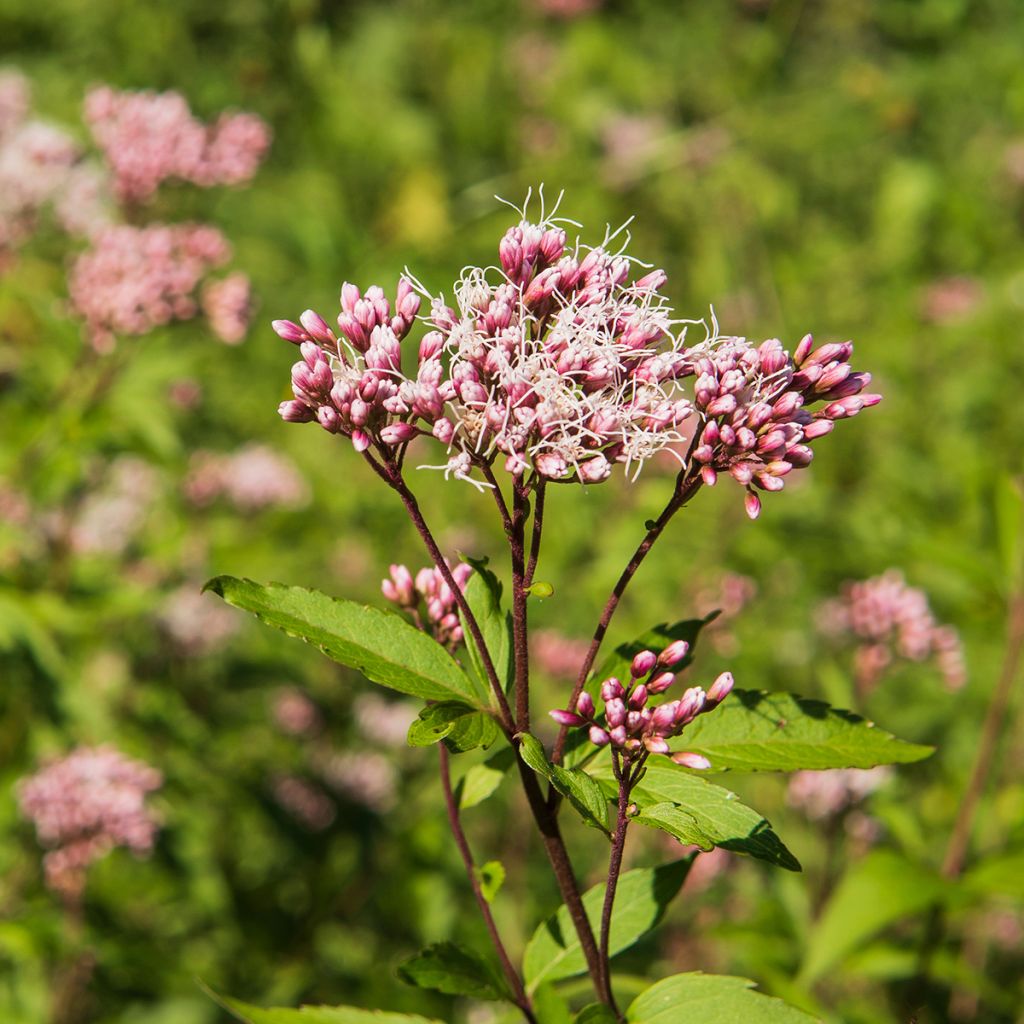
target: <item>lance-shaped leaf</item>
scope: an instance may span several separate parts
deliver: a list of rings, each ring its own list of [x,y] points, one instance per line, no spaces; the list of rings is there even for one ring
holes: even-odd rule
[[[793,1007],[776,998],[755,991],[755,983],[741,977],[708,975],[698,972],[674,975],[656,983],[636,998],[626,1011],[627,1024],[678,1024],[682,1021],[698,1021],[703,1024],[819,1024],[819,1019]]]
[[[763,816],[741,802],[735,794],[677,766],[665,757],[649,761],[645,773],[633,791],[632,798],[639,808],[638,822],[667,831],[687,844],[692,843],[706,849],[713,845],[734,852],[749,855],[789,870],[800,871],[800,865]],[[593,769],[608,793],[618,790],[609,766]]]
[[[244,1024],[443,1024],[443,1022],[417,1015],[369,1010],[351,1007],[304,1006],[300,1008],[262,1008],[211,993],[217,1002]]]
[[[505,881],[506,873],[503,865],[500,861],[492,860],[478,867],[474,867],[474,872],[480,885],[481,892],[485,899],[489,903],[493,902]]]
[[[475,952],[450,942],[444,942],[431,946],[403,962],[398,968],[398,974],[401,979],[416,987],[435,990],[449,995],[462,995],[477,999],[494,1001],[511,999],[508,989],[496,967]]]
[[[529,733],[520,733],[517,737],[520,742],[520,751],[523,761],[538,774],[549,780],[558,792],[567,799],[586,823],[608,834],[608,801],[599,783],[580,768],[567,769],[549,763],[541,743]]]
[[[442,646],[395,613],[332,597],[317,591],[273,583],[268,585],[221,575],[209,581],[204,589],[215,592],[231,605],[256,614],[261,620],[313,645],[334,660],[362,672],[368,679],[403,693],[430,700],[459,700],[480,706],[483,702],[483,693]]]
[[[800,982],[810,985],[871,937],[902,918],[922,912],[932,905],[953,895],[956,890],[933,871],[909,860],[894,851],[882,849],[874,851],[846,872],[808,937],[806,958],[800,972]]]
[[[460,810],[475,806],[490,797],[507,776],[509,770],[517,760],[513,748],[504,746],[482,763],[474,765],[468,769],[456,785],[455,795]]]
[[[501,607],[502,585],[494,573],[486,567],[486,559],[465,558],[475,571],[469,579],[464,593],[468,604],[477,622],[501,684],[506,690],[512,680],[512,622],[510,613]],[[482,683],[487,685],[487,674],[478,650],[465,624],[465,617],[460,614],[466,639],[466,647],[470,661]]]
[[[489,747],[498,737],[499,731],[494,719],[487,713],[460,702],[446,701],[429,705],[420,711],[418,719],[413,722],[408,731],[407,742],[412,747],[427,746],[443,740],[450,750],[456,753],[464,752],[479,747]]]
[[[789,694],[734,690],[724,702],[711,713],[700,716],[685,729],[686,750],[706,756],[715,770],[760,771],[792,771],[805,769],[868,768],[882,764],[915,762],[929,756],[934,748],[902,741],[852,712],[834,708],[825,703]]]
[[[619,879],[611,924],[609,951],[613,955],[631,946],[659,923],[667,906],[682,886],[693,859],[689,857],[654,869],[641,869],[625,872]],[[586,972],[587,964],[567,908],[563,906],[538,928],[527,945],[524,957],[524,979],[528,990],[532,991],[542,984]],[[585,912],[596,934],[599,929],[606,887],[603,883],[587,891],[583,897]]]
[[[618,1024],[618,1018],[608,1005],[599,1003],[592,1003],[582,1008],[573,1020],[573,1024]]]
[[[631,663],[636,654],[644,650],[651,650],[658,653],[674,641],[684,640],[691,646],[687,655],[672,671],[682,671],[691,663],[695,647],[701,630],[719,615],[715,611],[704,619],[686,620],[671,624],[663,623],[656,625],[634,640],[620,645],[601,663],[588,680],[585,689],[596,699],[599,694],[601,682],[610,677],[620,678],[624,685],[629,681]],[[596,755],[597,749],[589,741],[585,727],[570,732],[563,759],[567,767],[579,766],[588,762]]]

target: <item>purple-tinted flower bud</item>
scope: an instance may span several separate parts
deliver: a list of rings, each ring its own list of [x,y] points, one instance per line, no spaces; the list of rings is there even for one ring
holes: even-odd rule
[[[625,724],[627,731],[631,734],[635,734],[640,731],[649,718],[649,712],[646,718],[643,712],[636,710],[628,710]]]
[[[600,695],[603,701],[607,702],[614,699],[623,697],[625,692],[621,684],[617,678],[611,677],[602,683],[600,691]]]
[[[659,754],[668,754],[670,749],[667,742],[663,737],[656,735],[649,735],[644,737],[643,742],[644,746],[652,753]]]
[[[652,694],[659,694],[671,687],[675,680],[675,674],[671,672],[662,672],[653,678],[647,685],[648,692]]]
[[[627,732],[624,725],[620,725],[610,730],[609,734],[612,744],[618,747],[624,746],[627,739]]]
[[[351,438],[354,449],[358,452],[361,453],[368,449],[371,443],[371,437],[365,432],[356,428],[352,433]]]
[[[657,269],[652,271],[635,282],[633,288],[638,291],[658,291],[667,281],[667,273],[662,269]]]
[[[610,476],[612,468],[607,459],[601,453],[579,464],[578,471],[579,479],[585,483],[598,483],[604,481]]]
[[[409,441],[421,432],[416,427],[409,423],[403,422],[398,422],[385,427],[380,432],[381,440],[385,443],[391,445],[396,445]]]
[[[586,720],[580,716],[572,712],[561,709],[555,709],[548,712],[555,721],[564,726],[571,727],[576,727],[586,724]]]
[[[731,672],[722,672],[715,680],[706,693],[705,711],[711,710],[719,704],[732,691],[734,684],[734,680]]]
[[[684,640],[676,640],[663,649],[658,658],[658,663],[663,666],[669,668],[674,667],[684,660],[690,650],[690,646],[688,642]]]
[[[589,729],[589,738],[591,742],[600,747],[608,744],[610,740],[609,732],[595,725]]]
[[[759,497],[754,491],[748,490],[745,495],[744,501],[746,514],[751,520],[755,520],[759,517],[761,509],[761,502]]]
[[[446,445],[450,443],[454,434],[454,425],[450,419],[443,417],[435,422],[432,429],[432,433],[434,437]]]
[[[714,460],[714,450],[710,445],[702,444],[697,447],[693,453],[693,459],[699,463],[708,464]]]
[[[705,756],[690,752],[679,752],[671,755],[671,760],[680,766],[703,771],[711,768],[711,763]]]
[[[648,698],[648,688],[641,683],[633,689],[629,696],[628,701],[629,707],[634,710],[641,710],[645,705]]]
[[[308,339],[308,335],[300,326],[289,320],[273,320],[271,323],[272,328],[276,334],[284,340],[297,344]]]
[[[777,339],[770,339],[759,346],[758,353],[761,364],[761,372],[767,376],[771,377],[783,370],[787,366],[788,358],[781,344]]]
[[[653,711],[651,720],[653,729],[660,734],[670,734],[674,728],[679,705],[679,701],[671,701],[657,707]]]
[[[346,281],[341,288],[340,298],[340,302],[342,310],[347,313],[352,313],[356,304],[361,298],[358,287]]]
[[[621,698],[616,697],[605,702],[605,713],[608,724],[612,727],[617,727],[625,723],[627,712],[625,703]]]
[[[553,264],[563,255],[566,239],[566,232],[559,228],[549,228],[542,236],[539,247],[540,253],[546,263]]]
[[[331,406],[323,405],[318,408],[316,415],[317,419],[322,427],[330,433],[339,433],[342,429],[342,424],[341,419],[337,411]]]
[[[712,487],[716,485],[718,475],[716,470],[711,465],[705,465],[701,467],[701,476],[705,485]]]
[[[632,678],[637,679],[646,676],[654,669],[657,664],[657,656],[654,651],[645,650],[640,652],[633,658],[630,671]]]
[[[772,419],[777,420],[787,420],[803,405],[803,398],[798,392],[788,391],[777,400],[772,407]]]
[[[702,687],[692,687],[686,690],[678,702],[675,717],[676,726],[682,726],[693,720],[703,709],[706,699],[706,695]]]
[[[793,360],[796,366],[800,367],[811,351],[813,347],[813,338],[811,334],[806,334],[795,349],[793,356]]]
[[[576,706],[577,712],[589,720],[593,718],[595,711],[595,706],[592,696],[586,691],[582,691],[578,699]]]
[[[288,422],[309,422],[316,418],[316,412],[303,402],[296,400],[290,400],[281,403],[278,408],[278,412],[282,419]]]
[[[724,394],[716,398],[707,405],[707,415],[711,417],[716,417],[730,414],[736,410],[738,403],[734,394]]]
[[[339,329],[357,350],[364,352],[369,344],[369,332],[362,324],[357,321],[352,313],[342,312],[337,319]]]
[[[811,423],[804,427],[804,435],[805,439],[810,440],[823,436],[831,432],[834,428],[834,422],[824,419],[816,419]]]
[[[335,339],[334,335],[326,321],[312,309],[307,309],[302,313],[300,320],[308,335],[316,341],[325,344],[332,343]]]

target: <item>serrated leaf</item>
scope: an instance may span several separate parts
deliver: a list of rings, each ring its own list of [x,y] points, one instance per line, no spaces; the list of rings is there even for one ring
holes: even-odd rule
[[[714,840],[699,826],[695,817],[675,804],[669,803],[650,804],[631,819],[638,824],[659,829],[668,833],[685,845],[694,845],[705,851],[713,849],[715,845]]]
[[[481,803],[493,794],[507,775],[516,758],[515,752],[509,747],[503,747],[481,764],[473,765],[457,783],[455,794],[459,809],[471,808]]]
[[[755,983],[740,977],[707,975],[697,971],[673,976],[656,983],[634,1000],[626,1012],[627,1024],[678,1024],[682,1021],[699,1021],[703,1024],[819,1024],[818,1019],[777,999],[755,991]]]
[[[870,853],[861,861],[850,868],[840,881],[826,907],[808,936],[807,951],[798,980],[808,986],[822,976],[864,942],[898,920],[921,912],[951,893],[952,887],[932,871],[890,850],[878,850]]]
[[[210,580],[203,589],[215,592],[231,605],[253,613],[263,621],[313,645],[334,660],[362,672],[368,679],[406,694],[430,700],[461,700],[479,706],[484,702],[482,692],[442,646],[395,613],[332,597],[317,591],[274,583],[267,585],[229,576],[220,576]]]
[[[245,1024],[443,1024],[443,1022],[416,1015],[368,1010],[352,1007],[305,1006],[298,1008],[261,1008],[229,998],[215,996],[217,1002]]]
[[[483,1000],[497,1001],[510,999],[508,991],[496,968],[488,961],[473,951],[450,942],[443,942],[431,946],[403,962],[398,968],[398,975],[404,981],[416,987],[434,990],[451,995],[462,995]]]
[[[934,748],[902,741],[852,712],[835,708],[823,702],[784,693],[734,690],[724,702],[712,712],[700,716],[685,729],[686,750],[708,757],[713,770],[772,771],[819,770],[835,768],[868,768],[883,764],[915,762],[929,756]]]
[[[628,681],[631,663],[636,654],[643,650],[652,650],[658,653],[675,640],[685,640],[690,644],[690,649],[685,659],[676,666],[676,672],[685,669],[693,659],[694,651],[701,630],[719,615],[716,611],[704,619],[686,620],[671,624],[663,623],[656,625],[632,641],[619,645],[598,667],[591,675],[584,688],[594,697],[598,698],[601,682],[612,676]],[[563,762],[566,767],[577,767],[591,760],[598,751],[589,741],[586,728],[570,731],[564,754]]]
[[[666,907],[682,886],[693,859],[689,857],[654,869],[639,869],[626,872],[619,878],[610,931],[610,954],[614,955],[632,945],[659,923]],[[528,943],[524,956],[524,980],[528,990],[532,991],[540,985],[583,973],[588,967],[567,909],[563,905],[557,912],[540,925]],[[583,896],[584,909],[596,934],[599,930],[606,886],[602,884],[589,889]]]
[[[800,865],[763,816],[741,802],[735,794],[676,765],[666,758],[649,761],[645,773],[631,795],[640,812],[639,822],[670,831],[677,827],[683,830],[684,822],[677,816],[669,816],[663,805],[673,805],[692,819],[693,834],[706,836],[705,844],[689,838],[681,840],[705,847],[706,841],[729,851],[749,855],[789,870],[800,871]],[[618,791],[610,766],[602,766],[599,777],[607,792]],[[649,820],[643,820],[643,815],[654,816]]]
[[[608,801],[599,783],[584,771],[577,768],[567,769],[550,763],[539,741],[529,733],[521,733],[516,736],[520,742],[520,753],[524,762],[534,771],[551,782],[555,789],[570,802],[586,823],[608,834]]]
[[[573,1024],[618,1024],[618,1018],[608,1005],[599,1003],[593,1003],[582,1008],[573,1020]]]
[[[411,724],[407,736],[408,745],[415,747],[428,746],[443,740],[450,750],[458,754],[479,747],[488,747],[498,738],[499,732],[497,725],[489,714],[459,702],[446,701],[430,705],[420,711],[418,719]]]
[[[500,890],[506,878],[506,873],[501,861],[492,860],[474,869],[477,875],[482,894],[488,903],[492,902]]]
[[[507,689],[512,679],[512,621],[509,612],[501,608],[502,585],[495,574],[486,567],[486,559],[465,559],[475,570],[468,582],[464,593],[468,604],[479,626],[490,656],[503,687]],[[487,675],[481,657],[460,613],[466,640],[466,647],[470,661],[483,685],[487,686]]]

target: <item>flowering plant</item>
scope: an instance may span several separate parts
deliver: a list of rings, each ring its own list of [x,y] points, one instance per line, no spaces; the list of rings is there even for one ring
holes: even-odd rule
[[[525,206],[499,243],[497,267],[464,269],[454,288],[454,306],[404,274],[392,305],[380,287],[342,286],[337,328],[313,310],[273,324],[277,334],[300,348],[282,417],[346,437],[373,474],[401,501],[432,562],[418,573],[394,564],[381,589],[395,610],[380,610],[305,589],[219,576],[207,588],[383,685],[426,702],[407,738],[411,746],[437,745],[448,821],[498,960],[448,942],[424,950],[400,967],[403,980],[442,992],[510,1003],[531,1023],[557,1020],[543,994],[565,978],[588,973],[594,999],[571,1019],[580,1022],[667,1022],[712,999],[723,1021],[751,1013],[776,1021],[811,1021],[805,1013],[754,991],[743,979],[684,973],[656,982],[625,1008],[617,996],[610,959],[654,928],[685,879],[693,854],[654,870],[621,871],[630,827],[659,829],[686,846],[736,851],[793,871],[801,865],[763,817],[702,773],[860,768],[921,759],[930,749],[898,740],[857,716],[791,695],[734,689],[730,672],[668,700],[707,620],[662,624],[596,662],[611,620],[629,584],[670,520],[702,490],[729,476],[741,486],[750,519],[761,512],[761,495],[783,490],[788,474],[810,465],[813,441],[881,399],[866,391],[871,375],[851,369],[852,343],[814,345],[809,334],[789,353],[777,339],[756,344],[718,334],[717,323],[676,319],[663,294],[666,274],[641,266],[609,232],[597,247],[571,244],[556,210],[531,223]],[[529,601],[552,591],[536,577],[543,539],[545,490],[553,485],[602,483],[620,467],[632,479],[654,457],[673,459],[677,468],[662,513],[652,521],[612,589],[563,706],[549,712],[559,728],[549,747],[538,737],[530,691]],[[518,968],[493,921],[494,863],[478,866],[460,819],[510,772],[517,774],[564,903],[535,931]],[[468,557],[454,567],[442,551],[410,485],[408,467],[420,445],[444,451],[426,463],[490,496],[510,555],[509,591],[488,564]],[[559,820],[565,809],[580,816],[610,847],[606,882],[582,894]],[[293,1011],[265,1011],[228,1000],[226,1006],[254,1024],[291,1021]],[[478,748],[496,750],[453,785],[450,760]],[[322,1011],[324,1021],[363,1021],[362,1012],[345,1007]],[[403,356],[418,319],[426,326],[414,360]]]

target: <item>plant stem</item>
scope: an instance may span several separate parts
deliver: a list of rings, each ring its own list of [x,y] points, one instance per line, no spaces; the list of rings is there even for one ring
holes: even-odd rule
[[[604,975],[608,978],[610,991],[610,930],[617,885],[620,874],[629,819],[627,814],[631,787],[631,768],[628,758],[621,760],[618,751],[612,751],[614,773],[619,783],[619,789],[616,830],[613,834],[605,896],[602,913],[599,951]],[[612,998],[611,1006],[618,1016],[622,1017]]]
[[[449,823],[468,876],[471,888],[517,1005],[529,1024],[536,1024],[530,1000],[501,940],[490,906],[483,894],[471,851],[459,818],[458,808],[451,784],[448,750],[441,741],[438,745],[439,753],[440,773]]]
[[[525,525],[529,510],[529,501],[525,487],[517,479],[513,488],[512,530],[509,539],[511,551],[512,575],[512,614],[513,632],[515,709],[517,729],[522,732],[528,732],[530,728],[528,622],[525,557]]]
[[[373,469],[400,497],[413,523],[420,535],[435,565],[449,587],[462,614],[465,625],[471,636],[478,652],[498,707],[501,724],[510,740],[515,731],[515,723],[501,683],[477,621],[453,575],[449,566],[422,514],[417,501],[398,469],[390,462],[378,463],[368,451],[363,454]]]
[[[684,471],[679,474],[673,494],[659,516],[651,526],[617,581],[606,603],[588,649],[566,708],[572,712],[584,687],[612,618],[624,593],[644,560],[672,517],[700,488],[703,479],[698,475],[689,478]],[[568,734],[568,727],[564,726],[560,729],[552,754],[552,762],[558,764],[561,760]]]
[[[533,584],[537,564],[539,556],[542,536],[546,481],[541,478],[536,485],[535,490],[534,509],[529,560],[526,571],[525,584],[528,588]]]

